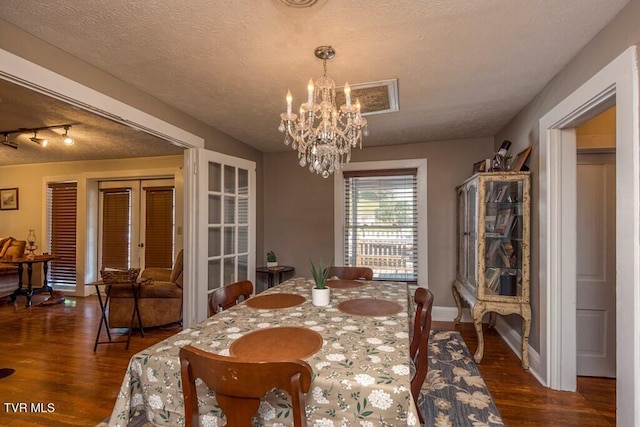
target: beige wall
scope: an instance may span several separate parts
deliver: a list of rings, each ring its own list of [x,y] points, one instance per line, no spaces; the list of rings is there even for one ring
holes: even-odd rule
[[[532,236],[531,289],[532,323],[530,342],[533,348],[539,351],[540,347],[539,319],[540,311],[539,291],[540,287],[538,274],[539,268],[539,219],[538,213],[539,186],[536,181],[539,177],[539,120],[549,111],[630,46],[640,43],[640,0],[631,0],[612,22],[603,29],[580,53],[570,60],[564,69],[517,115],[495,136],[495,146],[505,139],[511,140],[514,144],[510,151],[516,152],[531,144],[533,148],[528,163],[532,172]],[[519,322],[515,315],[511,318],[515,328],[519,331]]]
[[[299,166],[296,153],[291,151],[282,153],[265,153],[264,160],[265,250],[275,250],[279,263],[294,266],[296,275],[309,276],[309,259],[330,261],[334,255],[334,202],[333,177],[325,179]],[[428,217],[418,219],[428,221],[428,285],[434,294],[436,306],[455,307],[451,291],[451,284],[455,276],[456,251],[455,246],[455,187],[472,174],[473,163],[492,155],[493,141],[490,137],[414,144],[389,147],[372,147],[354,151],[352,162],[427,158]],[[259,264],[263,265],[266,260],[266,254],[261,252],[258,256]]]
[[[257,162],[257,205],[256,246],[259,255],[264,251],[262,243],[263,230],[262,219],[263,210],[262,201],[262,153],[255,149],[203,123],[108,74],[50,45],[5,21],[0,20],[0,48],[12,53],[116,99],[158,118],[203,138],[207,149]]]

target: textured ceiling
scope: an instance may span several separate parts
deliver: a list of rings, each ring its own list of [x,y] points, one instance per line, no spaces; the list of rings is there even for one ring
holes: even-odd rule
[[[369,116],[370,135],[364,141],[365,146],[398,144],[469,137],[493,136],[559,72],[583,46],[620,11],[629,0],[322,0],[310,8],[288,8],[276,0],[249,1],[196,0],[184,1],[154,0],[92,0],[57,2],[22,0],[1,0],[0,18],[103,70],[206,123],[262,151],[287,150],[278,131],[279,115],[285,108],[284,94],[290,89],[297,105],[304,99],[307,79],[321,77],[323,63],[312,55],[316,46],[330,44],[338,51],[335,58],[328,63],[328,74],[340,86],[346,81],[353,84],[398,78],[399,112]]]
[[[3,140],[2,132],[24,128],[37,128],[67,124],[73,124],[68,133],[75,141],[74,145],[66,146],[60,141],[65,129],[54,129],[37,132],[38,138],[46,138],[50,141],[46,148],[30,141],[34,133],[13,133],[8,135],[9,141],[18,143],[17,150],[0,144],[0,166],[31,163],[56,162],[74,160],[89,160],[126,158],[182,154],[183,149],[146,133],[56,100],[47,96],[0,79],[0,136]]]

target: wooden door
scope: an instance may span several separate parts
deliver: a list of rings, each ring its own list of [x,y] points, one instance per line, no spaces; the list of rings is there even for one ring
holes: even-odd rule
[[[580,154],[578,158],[577,173],[577,325],[577,375],[587,376],[616,377],[616,282],[615,201],[616,191],[615,154]]]

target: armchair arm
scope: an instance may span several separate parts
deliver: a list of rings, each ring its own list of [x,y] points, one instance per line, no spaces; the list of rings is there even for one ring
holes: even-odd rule
[[[140,278],[143,279],[147,279],[151,278],[155,281],[162,281],[169,282],[170,280],[172,270],[170,269],[154,267],[150,267],[142,271]]]

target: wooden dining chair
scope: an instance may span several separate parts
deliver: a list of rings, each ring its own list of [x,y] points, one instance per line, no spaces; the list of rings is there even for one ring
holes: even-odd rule
[[[299,427],[306,426],[304,393],[309,391],[312,375],[312,369],[309,364],[301,360],[261,362],[250,361],[209,353],[188,345],[180,349],[181,377],[183,389],[186,427],[199,426],[199,414],[195,380],[199,377],[215,395],[216,400],[227,420],[226,426],[243,427],[253,427],[252,418],[258,410],[261,398],[269,391],[275,388],[288,392],[291,398],[294,426]]]
[[[209,317],[219,312],[227,309],[239,303],[241,297],[245,300],[251,297],[254,287],[251,281],[246,280],[230,284],[217,289],[212,292],[209,297]]]
[[[329,277],[338,277],[339,279],[352,280],[373,280],[373,271],[370,267],[365,267],[333,266],[330,270]]]
[[[428,370],[428,353],[429,337],[431,329],[431,314],[434,298],[432,293],[425,288],[419,287],[415,290],[414,299],[416,306],[416,313],[414,321],[414,327],[413,336],[410,347],[410,355],[415,365],[415,373],[411,381],[411,390],[421,423],[424,423],[423,417],[418,404],[421,388],[426,378]]]

